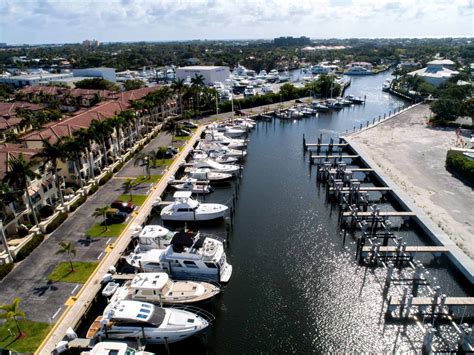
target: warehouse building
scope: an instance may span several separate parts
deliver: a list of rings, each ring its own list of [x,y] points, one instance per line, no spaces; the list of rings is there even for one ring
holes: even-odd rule
[[[210,85],[216,82],[225,82],[225,80],[229,79],[230,75],[229,67],[221,66],[188,66],[184,67],[176,68],[176,78],[185,80],[193,78],[196,74],[204,76],[204,81],[205,85]]]

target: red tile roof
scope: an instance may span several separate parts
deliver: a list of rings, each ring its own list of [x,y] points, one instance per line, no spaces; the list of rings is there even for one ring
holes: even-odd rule
[[[24,155],[25,160],[30,160],[34,154],[38,153],[39,150],[26,148],[18,144],[2,143],[0,146],[0,180],[4,177],[6,172],[9,171],[8,162],[10,160],[19,157],[20,153]]]
[[[0,130],[4,130],[17,125],[21,122],[22,119],[16,115],[16,111],[22,108],[29,109],[35,111],[41,110],[44,106],[30,103],[17,101],[18,102],[14,102],[6,103],[0,102]]]

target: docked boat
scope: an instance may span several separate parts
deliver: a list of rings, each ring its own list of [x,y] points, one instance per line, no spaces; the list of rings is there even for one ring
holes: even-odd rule
[[[235,175],[239,172],[241,168],[239,166],[230,164],[221,164],[216,162],[209,158],[201,160],[194,161],[193,163],[193,168],[208,168],[214,171],[222,173],[227,173]]]
[[[175,233],[170,231],[166,228],[162,226],[158,225],[145,225],[140,231],[139,229],[138,235],[132,236],[135,244],[135,251],[145,251],[147,250],[164,248],[169,245]]]
[[[371,70],[366,68],[362,66],[354,66],[350,68],[344,73],[347,75],[369,75],[374,74]]]
[[[267,75],[267,74],[266,70],[261,70],[256,77],[256,79],[261,79],[265,80]]]
[[[305,115],[297,108],[292,107],[287,110],[288,118],[293,119],[298,119],[303,117]]]
[[[210,143],[202,141],[198,144],[198,145],[196,149],[201,150],[209,154],[214,153],[214,154],[223,156],[232,157],[242,158],[246,156],[247,153],[245,149],[232,149],[227,146],[219,144],[220,143]]]
[[[360,98],[357,98],[352,95],[347,95],[345,98],[345,99],[350,101],[355,104],[361,104],[365,102],[365,100]]]
[[[326,104],[329,108],[339,110],[343,108],[343,104],[337,100],[335,99],[328,99],[327,101],[326,99]]]
[[[273,93],[274,91],[271,86],[272,85],[267,84],[265,85],[263,85],[261,90],[263,94]]]
[[[305,106],[303,107],[301,107],[300,112],[302,112],[304,116],[310,116],[315,115],[317,111],[315,109]]]
[[[213,142],[228,146],[230,148],[238,149],[246,146],[247,142],[245,139],[233,138],[228,137],[226,136],[221,132],[220,132],[213,130],[206,130],[205,133],[204,141],[207,142],[211,143]]]
[[[133,253],[126,257],[127,263],[136,269],[142,272],[167,272],[172,278],[210,280],[225,283],[229,281],[232,273],[232,266],[227,261],[223,243],[217,239],[190,232],[177,232],[173,238],[170,245],[164,249],[159,249],[149,250],[145,252]]]
[[[278,80],[279,76],[279,72],[275,69],[273,69],[267,74],[266,79],[266,80],[270,82],[274,82]]]
[[[193,307],[188,307],[184,309],[174,308],[163,308],[149,303],[127,300],[122,300],[107,305],[102,316],[97,317],[88,330],[86,337],[89,339],[99,339],[103,338],[120,340],[135,339],[144,339],[149,344],[156,344],[173,343],[182,340],[199,333],[206,329],[210,324],[213,318],[205,312]],[[186,310],[188,309],[199,312],[199,314]]]
[[[194,194],[208,194],[214,191],[214,190],[210,185],[206,184],[199,184],[196,179],[187,178],[183,183],[174,184],[170,184],[170,186],[178,191],[188,191]]]
[[[136,350],[127,345],[126,341],[124,342],[103,341],[94,345],[92,349],[88,351],[81,352],[81,355],[155,355],[155,353],[140,350]]]
[[[315,101],[311,103],[313,108],[314,109],[319,112],[324,112],[329,111],[329,107],[319,102]]]
[[[278,77],[278,81],[281,82],[286,82],[290,80],[290,76],[288,71],[285,71],[281,73]]]
[[[133,279],[128,281],[116,290],[109,302],[115,302],[121,300],[130,300],[148,302],[161,305],[176,304],[188,304],[207,301],[211,299],[220,293],[220,288],[217,286],[208,282],[194,281],[175,281],[171,279],[167,273],[160,272],[154,273],[138,273]]]
[[[391,86],[391,80],[387,79],[387,81],[386,79],[382,85],[382,90],[385,91],[389,91],[389,90]]]
[[[256,95],[256,91],[254,87],[252,85],[248,85],[244,90],[244,93],[243,93],[245,97],[249,97],[254,96]]]
[[[208,181],[211,183],[216,183],[225,182],[233,178],[233,175],[228,173],[222,173],[215,171],[213,171],[208,168],[197,168],[189,171],[187,176],[186,177],[194,178],[198,181]]]
[[[223,89],[220,93],[220,100],[223,101],[228,101],[232,100],[233,96],[231,91],[227,89]]]
[[[160,215],[163,221],[180,221],[184,222],[189,221],[207,221],[225,217],[224,216],[228,210],[228,206],[222,204],[210,203],[201,203],[191,198],[191,192],[187,191],[178,191],[173,195],[175,201],[168,205],[162,208]]]
[[[210,153],[195,149],[192,154],[193,159],[196,160],[200,160],[209,158],[218,163],[223,164],[234,164],[238,162],[239,158],[235,157],[232,157],[224,155],[220,155],[211,151]]]

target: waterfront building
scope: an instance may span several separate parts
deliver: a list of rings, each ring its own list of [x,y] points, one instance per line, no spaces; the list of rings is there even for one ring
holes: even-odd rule
[[[27,74],[15,75],[7,77],[0,77],[0,83],[11,85],[20,88],[26,86],[34,86],[51,83],[61,79],[69,78],[73,77],[73,73],[62,73],[58,74],[46,73],[36,73],[32,74]]]
[[[459,74],[459,72],[449,68],[453,68],[454,63],[450,60],[434,60],[427,63],[427,67],[413,71],[407,74],[411,76],[417,76],[425,81],[430,84],[437,87],[446,81],[453,76]]]
[[[115,68],[102,67],[98,67],[96,68],[74,69],[72,71],[74,77],[83,77],[90,78],[99,77],[115,83],[116,81],[116,77]]]
[[[216,82],[224,82],[229,79],[230,75],[229,67],[223,66],[184,66],[176,69],[176,75],[177,79],[185,80],[188,78],[193,78],[196,74],[204,76],[204,81],[205,85],[210,85]]]
[[[17,101],[15,102],[0,102],[0,141],[5,140],[9,133],[18,134],[24,132],[28,127],[21,127],[20,123],[24,119],[18,115],[18,110],[25,109],[35,112],[41,111],[44,107],[41,105],[35,104],[28,102]]]

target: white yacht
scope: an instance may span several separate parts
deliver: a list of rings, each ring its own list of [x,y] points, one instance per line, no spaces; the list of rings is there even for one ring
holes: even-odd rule
[[[126,261],[133,267],[142,272],[167,272],[172,278],[210,280],[223,283],[229,282],[232,272],[232,266],[227,261],[223,243],[217,239],[187,232],[180,232],[175,234],[169,246],[164,249],[156,249],[138,253],[133,253],[126,257]]]
[[[213,130],[208,130],[205,132],[205,136],[204,141],[207,142],[214,142],[222,144],[227,146],[231,148],[237,149],[245,147],[245,146],[247,142],[245,139],[241,139],[231,138],[226,136],[221,132],[220,132]]]
[[[199,150],[195,149],[192,154],[193,159],[196,160],[200,160],[209,158],[218,163],[223,164],[234,164],[238,162],[240,158],[234,157],[232,157],[221,154],[214,152],[206,152],[202,150]]]
[[[265,80],[267,76],[267,74],[266,70],[261,70],[256,77],[256,79],[261,79]]]
[[[261,92],[265,94],[272,93],[274,92],[271,86],[272,85],[267,84],[263,86],[261,90],[263,91]]]
[[[226,89],[225,89],[220,92],[220,100],[225,101],[229,101],[233,99],[233,96],[230,90]]]
[[[155,353],[150,352],[146,351],[136,350],[128,346],[126,342],[122,342],[104,341],[105,342],[100,342],[94,345],[94,347],[90,350],[81,352],[81,355],[155,355]]]
[[[311,105],[312,105],[313,109],[316,109],[314,110],[324,112],[329,111],[329,107],[325,105],[320,102],[316,101],[313,101]]]
[[[389,90],[391,86],[391,80],[387,79],[388,80],[385,80],[382,86],[382,90],[385,91],[389,91]]]
[[[288,71],[285,71],[281,73],[278,77],[278,81],[281,82],[286,82],[290,80],[290,76]]]
[[[239,166],[230,164],[221,164],[216,162],[211,159],[207,158],[207,159],[200,160],[193,162],[193,168],[208,168],[214,171],[222,173],[227,173],[235,175],[239,172],[241,168]]]
[[[170,184],[170,186],[178,191],[188,191],[194,194],[208,194],[214,191],[214,189],[208,184],[203,184],[198,183],[197,179],[187,178],[184,182],[176,184]]]
[[[199,150],[201,150],[207,153],[216,153],[214,154],[230,157],[234,157],[241,158],[245,157],[247,153],[245,149],[232,149],[225,145],[221,145],[220,143],[212,142],[212,143],[201,141],[196,148]]]
[[[266,79],[267,81],[271,82],[275,82],[277,79],[278,81],[279,73],[276,69],[273,69],[267,74]]]
[[[162,208],[160,215],[163,221],[207,221],[224,217],[224,216],[228,210],[228,206],[222,204],[210,203],[201,203],[191,198],[192,193],[188,191],[179,191],[174,194],[175,201],[168,205]]]
[[[242,135],[246,134],[247,130],[243,129],[235,128],[234,127],[223,124],[213,124],[208,126],[209,131],[210,130],[215,130],[222,133],[227,136],[231,138],[237,138],[242,136]]]
[[[302,118],[304,115],[298,108],[292,107],[287,110],[288,114],[288,118],[294,118],[299,119],[297,118]]]
[[[138,231],[138,235],[133,236],[133,240],[135,241],[135,251],[144,251],[154,249],[160,249],[164,248],[169,245],[175,233],[170,231],[166,228],[162,226],[158,225],[147,225]]]
[[[197,168],[189,171],[187,177],[193,178],[198,180],[199,181],[208,181],[212,183],[224,182],[229,180],[233,178],[233,175],[228,173],[222,173],[215,171],[213,171],[208,168]]]
[[[118,288],[109,301],[114,302],[121,300],[131,300],[147,302],[160,305],[175,304],[187,304],[208,301],[221,292],[218,286],[207,282],[197,281],[175,281],[171,279],[167,273],[161,272],[155,273],[138,273],[134,278]]]
[[[323,64],[317,64],[319,65],[314,65],[311,69],[311,73],[314,74],[318,75],[319,74],[329,74],[331,71],[331,67],[327,66]]]
[[[350,68],[344,73],[347,75],[370,75],[374,73],[370,70],[364,67],[360,66],[354,66]]]
[[[184,309],[174,308],[162,308],[149,303],[127,300],[123,300],[117,302],[111,303],[106,307],[102,316],[97,317],[88,330],[86,337],[89,339],[99,339],[103,338],[123,340],[132,339],[142,339],[146,340],[148,344],[164,344],[166,339],[167,343],[171,343],[176,342],[197,334],[207,328],[212,320],[211,316],[207,312],[201,311],[194,307],[187,307],[187,309],[197,310],[199,314]]]

